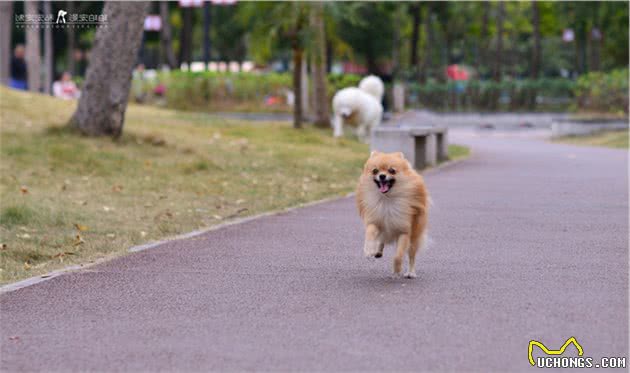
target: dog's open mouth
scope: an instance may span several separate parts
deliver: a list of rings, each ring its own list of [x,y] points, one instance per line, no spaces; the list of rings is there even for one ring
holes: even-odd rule
[[[374,179],[374,181],[378,187],[380,192],[382,193],[386,193],[390,191],[393,186],[395,182],[395,179],[380,180]]]

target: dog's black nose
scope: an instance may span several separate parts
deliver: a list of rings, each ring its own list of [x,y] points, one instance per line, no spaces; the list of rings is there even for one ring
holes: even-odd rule
[[[384,174],[380,174],[379,177],[380,180],[384,181],[386,179],[386,175]]]

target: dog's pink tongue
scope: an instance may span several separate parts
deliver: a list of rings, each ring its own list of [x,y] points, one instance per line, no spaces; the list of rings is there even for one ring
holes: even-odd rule
[[[389,189],[389,185],[385,183],[384,183],[379,186],[379,189],[381,193],[386,193]]]

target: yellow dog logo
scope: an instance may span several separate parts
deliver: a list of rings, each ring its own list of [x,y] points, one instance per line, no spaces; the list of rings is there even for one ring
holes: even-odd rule
[[[534,345],[538,346],[545,354],[550,355],[561,355],[571,343],[577,348],[578,353],[579,357],[583,355],[583,348],[578,342],[575,337],[570,337],[572,338],[567,339],[560,349],[556,350],[552,350],[548,349],[545,345],[540,342],[535,340],[530,340],[528,348],[528,355],[531,366],[535,366],[535,362],[532,355]]]

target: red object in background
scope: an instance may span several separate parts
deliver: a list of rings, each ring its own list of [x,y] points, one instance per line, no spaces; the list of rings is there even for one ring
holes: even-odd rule
[[[465,81],[469,79],[469,75],[467,71],[463,68],[457,65],[458,64],[452,64],[454,65],[449,65],[446,70],[446,73],[449,79],[457,81]]]
[[[343,65],[343,69],[344,73],[357,74],[363,75],[367,73],[368,71],[366,67],[362,65],[359,65],[352,62],[344,62]]]
[[[268,105],[277,105],[282,103],[282,101],[280,97],[276,96],[268,96],[265,100],[265,104]]]
[[[154,89],[154,94],[158,96],[164,96],[166,92],[166,88],[165,85],[160,83]]]

